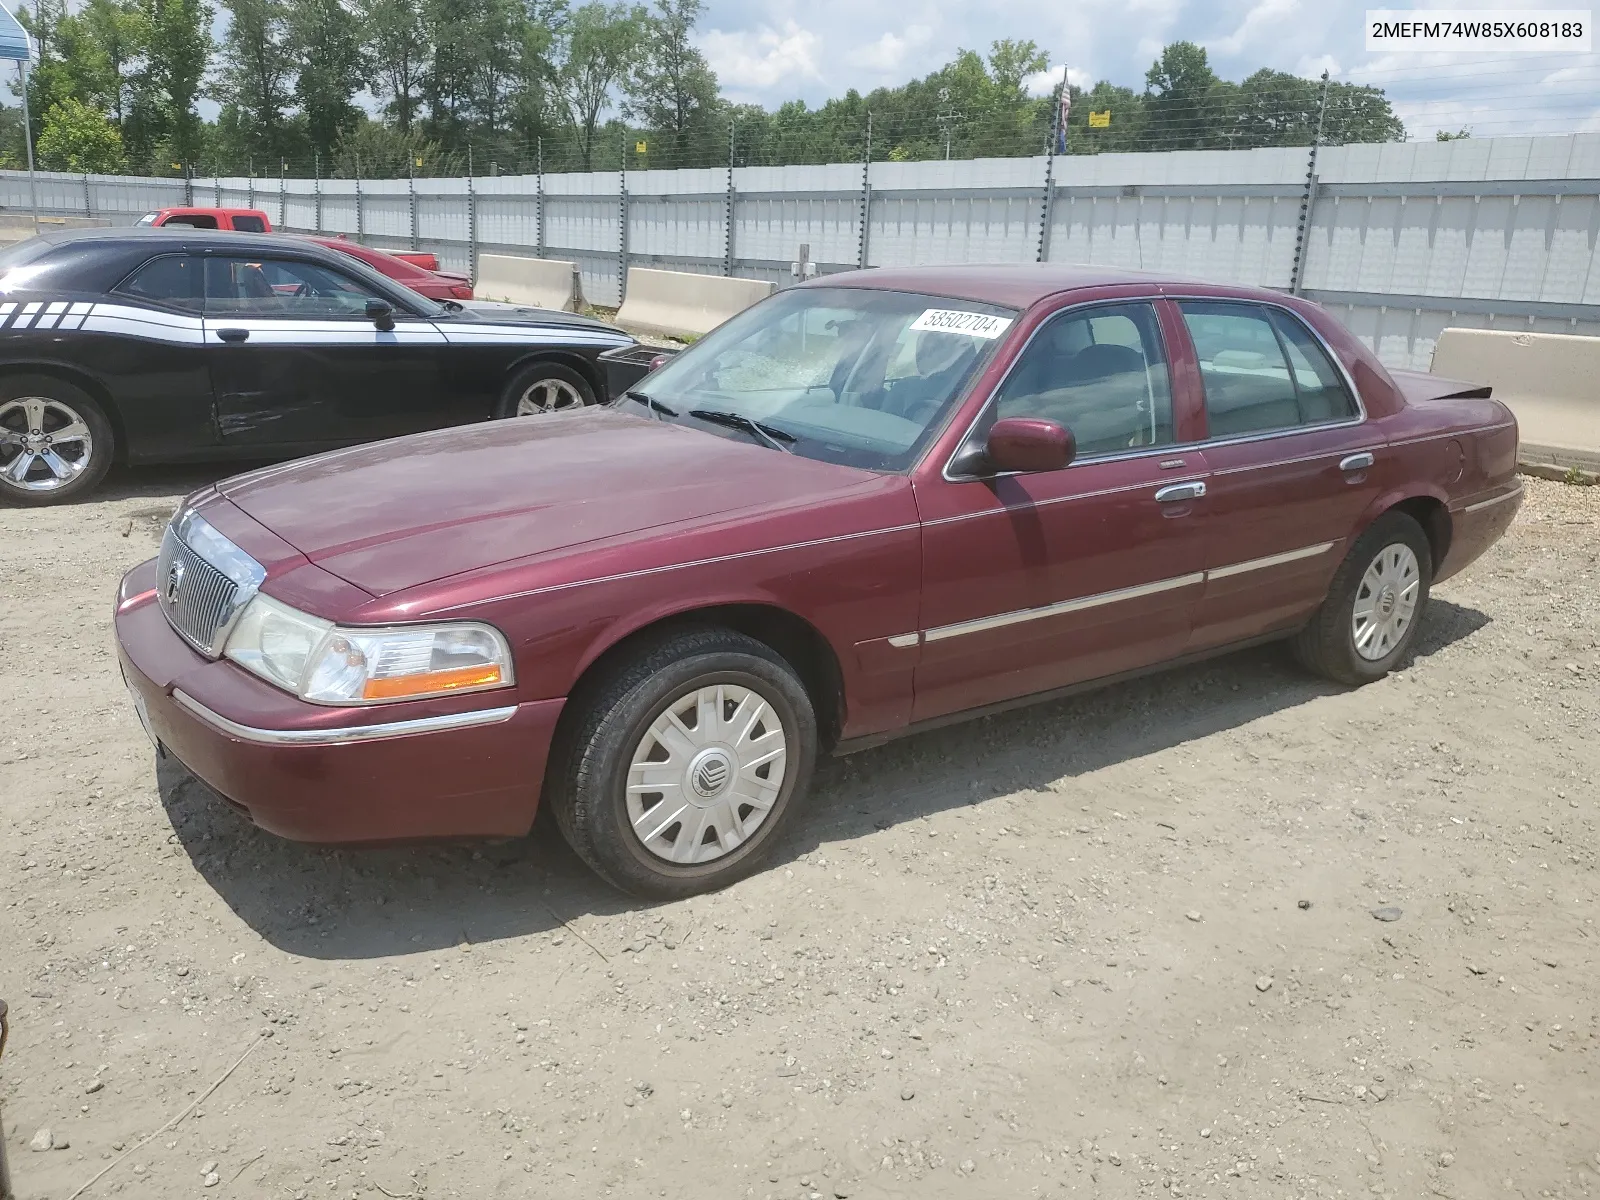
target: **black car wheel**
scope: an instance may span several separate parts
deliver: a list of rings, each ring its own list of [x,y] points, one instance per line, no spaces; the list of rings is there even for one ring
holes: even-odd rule
[[[508,383],[496,411],[496,417],[532,416],[571,411],[594,404],[596,400],[592,385],[575,369],[556,363],[535,363],[517,372]]]
[[[809,786],[817,749],[817,725],[812,703],[791,665],[764,643],[726,629],[683,630],[648,645],[574,698],[575,708],[552,757],[544,794],[567,841],[584,861],[616,887],[643,898],[679,898],[724,887],[752,871],[776,841],[785,821]]]
[[[1297,659],[1308,669],[1340,683],[1358,686],[1384,677],[1397,666],[1413,644],[1428,600],[1432,575],[1432,549],[1419,522],[1403,512],[1389,512],[1377,520],[1356,542],[1335,574],[1326,599],[1311,622],[1290,643]]]
[[[96,487],[110,467],[114,450],[112,426],[98,403],[86,391],[58,377],[32,374],[0,376],[0,496],[20,505],[45,505],[68,501]]]

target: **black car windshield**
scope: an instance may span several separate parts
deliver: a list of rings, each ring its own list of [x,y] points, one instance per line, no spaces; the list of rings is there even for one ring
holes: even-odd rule
[[[1015,310],[966,300],[877,289],[808,287],[788,289],[736,316],[639,383],[638,390],[686,421],[695,421],[772,446],[775,439],[796,455],[870,469],[894,471],[909,467],[940,428],[951,407],[1014,319]],[[755,421],[767,436],[749,427]]]

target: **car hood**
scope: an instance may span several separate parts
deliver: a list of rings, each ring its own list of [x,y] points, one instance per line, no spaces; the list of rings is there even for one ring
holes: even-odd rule
[[[597,319],[560,310],[495,301],[459,301],[463,311],[446,313],[438,319],[442,322],[491,322],[498,325],[520,325],[603,330],[621,337],[632,337],[620,329]]]
[[[581,545],[713,518],[741,509],[791,508],[878,483],[870,472],[810,460],[708,432],[601,408],[579,413],[499,421],[401,438],[308,458],[225,480],[216,487],[230,502],[323,569],[376,596],[485,567],[552,554]]]

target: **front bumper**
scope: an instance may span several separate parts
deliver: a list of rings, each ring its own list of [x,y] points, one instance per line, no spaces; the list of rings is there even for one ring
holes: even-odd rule
[[[316,843],[373,843],[455,837],[519,836],[532,826],[550,745],[563,700],[517,703],[511,690],[363,708],[329,708],[302,702],[225,661],[210,661],[191,649],[168,624],[155,599],[155,567],[150,561],[127,573],[119,592],[114,625],[124,679],[141,701],[150,732],[179,761],[260,827],[286,838]]]

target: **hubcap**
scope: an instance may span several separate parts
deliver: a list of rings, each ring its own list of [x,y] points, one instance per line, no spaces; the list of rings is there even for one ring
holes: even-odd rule
[[[32,492],[46,492],[59,489],[74,480],[90,464],[93,448],[92,434],[81,415],[68,404],[46,397],[31,396],[0,402],[0,482],[15,489]]]
[[[1395,543],[1383,548],[1372,561],[1363,576],[1355,598],[1352,614],[1352,632],[1355,648],[1364,659],[1377,661],[1387,657],[1402,640],[1414,619],[1421,582],[1419,562],[1412,549],[1403,543]]]
[[[639,741],[629,764],[626,801],[630,824],[643,847],[656,858],[685,866],[710,862],[728,855],[753,836],[769,815],[781,792],[786,764],[787,741],[783,727],[772,707],[756,691],[727,683],[704,686],[684,693],[667,705]]]
[[[550,378],[537,381],[524,390],[516,405],[515,416],[537,415],[569,410],[583,407],[583,400],[577,389],[570,383],[558,378]]]

